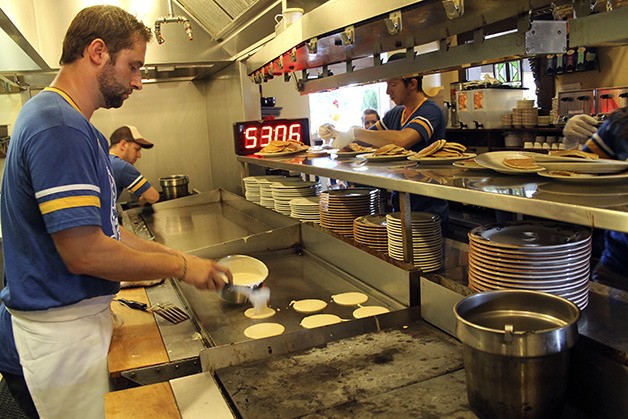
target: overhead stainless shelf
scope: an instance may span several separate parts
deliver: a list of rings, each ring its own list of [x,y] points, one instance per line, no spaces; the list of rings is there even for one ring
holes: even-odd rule
[[[567,26],[552,37],[544,36],[542,41],[527,37],[535,33],[533,24],[551,22],[566,25],[564,20],[546,21],[558,7],[563,10],[560,19],[565,19],[565,8],[571,13],[572,1],[516,0],[506,2],[498,0],[464,0],[464,14],[449,19],[442,0],[380,2],[374,7],[365,8],[358,2],[331,0],[308,13],[277,36],[246,61],[248,74],[253,81],[261,83],[277,76],[290,77],[297,76],[300,93],[310,93],[353,84],[364,84],[412,74],[428,74],[518,58],[563,52],[555,49],[557,39],[567,46]],[[569,19],[569,46],[617,45],[626,43],[628,32],[626,25],[614,24],[626,19],[626,3],[615,0],[613,10],[589,14],[582,13],[583,6],[574,2],[580,13],[578,19]],[[432,42],[439,44],[437,51],[415,56],[411,53],[408,60],[382,64],[381,53],[403,50],[409,51]],[[456,35],[472,32],[473,40],[458,46]]]
[[[293,156],[289,158],[264,158],[237,156],[239,162],[259,166],[293,171],[362,184],[474,205],[591,227],[614,230],[628,233],[628,206],[626,202],[628,183],[573,184],[550,180],[535,175],[523,176],[514,176],[495,173],[476,172],[451,166],[436,165],[425,166],[417,165],[412,162],[370,163],[363,159],[340,160],[328,157],[312,158]]]

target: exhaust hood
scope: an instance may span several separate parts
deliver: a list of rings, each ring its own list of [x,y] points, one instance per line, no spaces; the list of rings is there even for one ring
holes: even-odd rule
[[[281,12],[281,0],[116,0],[106,2],[123,8],[136,16],[154,30],[158,18],[163,23],[170,23],[175,18],[185,19],[193,34],[193,41],[189,40],[182,24],[163,24],[159,30],[165,41],[161,46],[156,40],[148,44],[143,77],[145,82],[184,81],[206,79],[232,63],[248,51],[257,48],[274,35],[275,15]],[[18,2],[10,0],[0,0],[0,45],[3,55],[0,65],[0,75],[27,83],[51,80],[50,74],[60,67],[58,63],[65,31],[76,14],[89,3],[82,0],[22,0]],[[35,89],[46,86],[30,85]],[[321,1],[312,1],[317,4]]]

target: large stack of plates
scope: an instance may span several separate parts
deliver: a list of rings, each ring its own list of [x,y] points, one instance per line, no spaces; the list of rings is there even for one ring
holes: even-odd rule
[[[368,215],[355,218],[353,225],[353,234],[354,240],[358,243],[366,245],[375,250],[383,253],[387,253],[388,247],[388,243],[386,225],[386,215]]]
[[[353,223],[354,219],[360,216],[375,214],[380,211],[381,205],[380,193],[378,189],[364,188],[350,188],[352,189],[329,190],[321,193],[319,203],[319,209],[321,226],[329,228],[338,233],[349,237],[353,237]]]
[[[282,214],[287,215],[291,215],[290,201],[295,198],[310,196],[316,196],[318,191],[318,186],[317,182],[306,181],[297,178],[293,179],[286,179],[276,182],[271,183],[271,193],[274,204],[274,210]]]
[[[285,176],[277,175],[265,175],[263,176],[249,176],[243,178],[245,193],[245,198],[250,201],[256,203],[260,204],[260,191],[259,180],[268,180],[275,181],[285,179]]]
[[[470,245],[469,262],[469,286],[478,291],[486,291],[500,289],[520,289],[540,291],[560,296],[571,301],[583,309],[588,305],[588,283],[590,275],[591,233],[586,228],[550,221],[518,221],[477,227],[469,232]]]
[[[289,201],[290,211],[290,216],[300,220],[303,222],[311,222],[320,223],[319,208],[319,198],[316,196],[309,196],[311,197],[295,198]]]
[[[424,272],[432,272],[440,269],[443,265],[443,241],[439,216],[430,213],[422,212],[411,212],[412,238],[413,254],[414,266],[419,267]],[[387,223],[388,253],[393,259],[404,260],[403,253],[403,245],[401,216],[399,212],[391,213],[386,216]]]

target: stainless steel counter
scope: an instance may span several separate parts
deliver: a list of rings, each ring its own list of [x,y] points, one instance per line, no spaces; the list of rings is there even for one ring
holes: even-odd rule
[[[422,165],[409,161],[382,163],[372,163],[360,158],[342,159],[331,157],[310,158],[303,153],[295,156],[277,157],[237,156],[238,161],[246,165],[250,164],[270,168],[287,170],[336,179],[387,189],[428,196],[475,205],[592,227],[628,232],[628,182],[600,183],[590,184],[556,181],[534,175],[526,176],[505,175],[489,170],[474,170],[458,168],[452,165]]]

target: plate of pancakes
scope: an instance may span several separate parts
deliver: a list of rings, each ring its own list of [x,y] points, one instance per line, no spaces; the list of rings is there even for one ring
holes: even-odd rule
[[[511,174],[519,174],[536,173],[545,169],[536,163],[532,157],[527,156],[520,152],[506,151],[497,151],[495,152],[489,152],[478,155],[475,159],[477,163],[483,166],[494,170],[500,173]]]
[[[388,144],[381,147],[372,153],[360,155],[365,159],[371,161],[382,161],[401,160],[405,160],[409,156],[413,155],[415,153],[402,147],[393,144]]]
[[[472,158],[476,156],[476,154],[466,152],[467,147],[459,143],[446,141],[447,140],[441,139],[429,145],[412,156],[408,157],[408,160],[417,161],[423,164],[437,164],[448,163],[460,160],[464,160]]]

